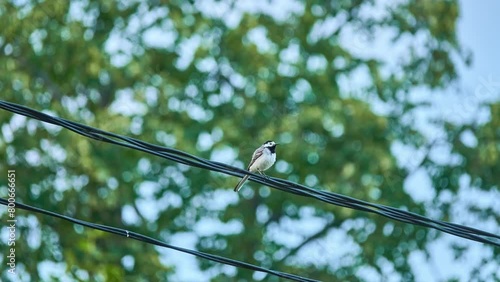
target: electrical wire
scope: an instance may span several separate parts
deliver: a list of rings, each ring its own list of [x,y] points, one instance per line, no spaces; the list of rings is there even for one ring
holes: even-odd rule
[[[63,127],[86,137],[100,141],[141,151],[187,165],[239,177],[250,175],[249,180],[289,193],[316,199],[326,203],[380,215],[393,220],[435,229],[456,236],[500,247],[500,235],[461,225],[432,219],[418,214],[388,206],[372,203],[335,193],[315,189],[289,181],[272,177],[266,177],[222,163],[204,159],[179,150],[152,144],[136,139],[109,132],[40,112],[21,105],[0,100],[0,108],[45,122]]]
[[[279,277],[302,282],[315,282],[320,280],[311,279],[291,274],[264,268],[251,264],[219,256],[180,247],[168,244],[156,239],[134,232],[114,227],[89,222],[56,213],[39,208],[15,202],[15,208],[18,208],[54,217],[87,227],[113,234],[122,236],[136,240],[186,253],[209,260],[241,268],[262,272]],[[7,206],[9,203],[7,199],[0,198],[0,204]]]

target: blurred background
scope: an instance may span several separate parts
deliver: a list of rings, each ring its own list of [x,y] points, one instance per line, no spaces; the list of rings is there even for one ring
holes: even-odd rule
[[[277,150],[278,162],[266,174],[321,189],[418,213],[432,218],[465,225],[500,234],[500,73],[499,2],[389,0],[303,1],[296,0],[100,1],[53,1],[9,0],[0,2],[0,98],[104,130],[179,149],[201,157],[245,168],[255,148],[270,139],[282,144]],[[248,182],[238,194],[231,191],[238,178],[182,165],[139,152],[83,138],[67,130],[0,110],[0,196],[7,199],[6,170],[17,170],[17,201],[88,221],[132,230],[173,244],[323,281],[500,281],[500,249],[374,215],[330,205]],[[16,276],[8,275],[5,254],[0,257],[2,281],[279,281],[263,274],[211,262],[29,212],[17,210]],[[2,223],[0,244],[5,251],[9,232]],[[2,221],[7,217],[6,207],[0,209]]]

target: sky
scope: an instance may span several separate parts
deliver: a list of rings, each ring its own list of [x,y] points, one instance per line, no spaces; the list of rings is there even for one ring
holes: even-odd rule
[[[474,87],[481,83],[480,78],[486,78],[491,76],[496,83],[500,83],[500,35],[499,37],[500,20],[498,16],[498,11],[500,11],[500,2],[494,0],[478,1],[468,1],[460,0],[461,10],[461,18],[458,24],[458,32],[459,38],[464,45],[471,49],[474,55],[474,62],[471,68],[466,69],[462,69],[463,77],[463,81]]]

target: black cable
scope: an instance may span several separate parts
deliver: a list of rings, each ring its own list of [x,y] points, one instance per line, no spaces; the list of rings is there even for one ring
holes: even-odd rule
[[[122,236],[150,244],[168,248],[189,254],[212,261],[247,269],[266,273],[283,278],[286,278],[295,281],[317,282],[318,280],[306,278],[299,276],[282,272],[264,268],[251,264],[219,256],[180,247],[168,244],[161,241],[144,235],[119,228],[89,222],[56,213],[39,208],[15,202],[15,208],[18,208],[58,218],[77,224],[98,230]],[[7,199],[0,198],[0,204],[7,206],[9,203]]]
[[[331,204],[376,214],[401,222],[432,228],[460,237],[500,247],[500,235],[465,226],[432,219],[407,211],[383,205],[368,202],[331,192],[313,189],[303,185],[277,178],[269,178],[256,174],[225,164],[208,160],[174,149],[151,144],[140,140],[108,132],[61,118],[48,115],[24,106],[0,100],[0,108],[45,122],[61,126],[84,136],[100,141],[122,146],[141,151],[187,165],[219,172],[242,178],[246,174],[250,175],[250,180],[286,192],[319,200]]]

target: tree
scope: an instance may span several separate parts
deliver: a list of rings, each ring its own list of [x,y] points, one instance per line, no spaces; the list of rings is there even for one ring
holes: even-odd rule
[[[0,5],[0,19],[7,24],[1,32],[2,48],[0,83],[2,98],[92,126],[243,167],[256,147],[269,138],[282,143],[273,175],[362,199],[426,214],[426,205],[415,202],[402,188],[409,171],[399,165],[390,150],[395,142],[423,148],[430,142],[410,124],[400,120],[418,106],[406,97],[416,88],[442,89],[457,78],[454,58],[468,60],[454,33],[459,9],[456,1],[412,1],[389,8],[376,1],[294,1],[251,4],[241,1],[97,1],[26,1],[22,3],[7,1]],[[21,202],[89,221],[125,228],[173,243],[186,244],[203,251],[325,281],[340,280],[365,280],[372,273],[384,280],[393,277],[411,281],[415,275],[408,258],[412,251],[423,250],[438,235],[426,229],[359,212],[331,206],[248,183],[237,196],[231,189],[238,179],[165,161],[148,155],[81,138],[75,134],[2,111],[0,115],[3,131],[0,147],[2,172],[14,166],[19,172],[17,199]],[[134,242],[26,212],[19,212],[20,234],[18,252],[25,274],[33,280],[46,280],[50,262],[63,267],[68,277],[84,280],[185,280],[186,271],[175,269],[176,262],[161,255],[162,251],[142,243]],[[201,260],[196,261],[207,279],[225,282],[230,276],[243,280],[264,279],[260,275]],[[486,156],[478,161],[471,149],[453,145],[467,160],[477,160],[478,166],[463,166],[462,172],[475,170],[474,177],[492,182],[481,168],[496,164]],[[435,181],[456,173],[453,167],[434,165],[439,175]],[[448,141],[455,142],[459,129],[449,129]],[[451,210],[443,208],[442,219],[448,218]],[[420,166],[429,167],[426,158]]]

